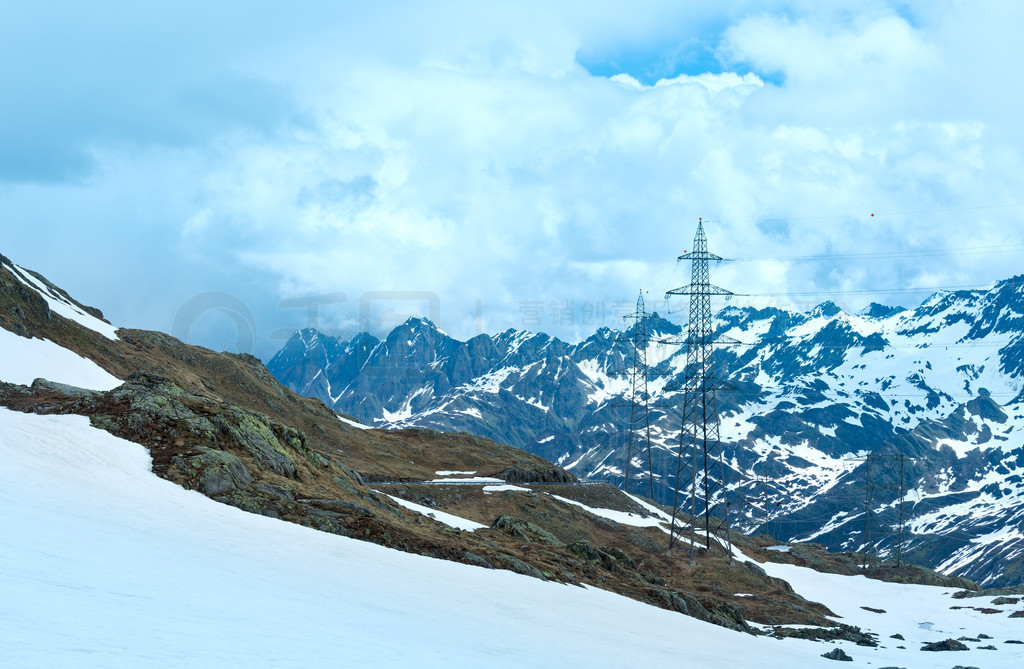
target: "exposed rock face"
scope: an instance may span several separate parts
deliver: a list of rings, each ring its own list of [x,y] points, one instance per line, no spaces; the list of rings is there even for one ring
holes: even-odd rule
[[[750,628],[736,607],[722,602],[701,601],[694,593],[664,589],[656,589],[651,592],[659,597],[677,612],[697,618],[701,620],[739,631],[751,632]]]
[[[822,628],[790,628],[782,626],[774,628],[771,635],[780,638],[799,638],[812,640],[829,641],[843,640],[855,643],[859,646],[876,647],[878,643],[874,634],[863,632],[860,628],[840,623],[834,627]]]
[[[501,515],[491,524],[491,528],[505,531],[518,540],[546,544],[552,546],[560,546],[564,545],[554,535],[535,524],[509,515]]]
[[[196,488],[209,495],[214,496],[239,488],[245,488],[255,480],[237,456],[227,452],[199,446],[199,453],[186,457],[174,456],[171,461]]]
[[[570,551],[582,559],[595,564],[610,572],[616,573],[625,570],[632,570],[636,568],[635,563],[623,550],[613,547],[596,548],[588,541],[577,541],[567,547]]]

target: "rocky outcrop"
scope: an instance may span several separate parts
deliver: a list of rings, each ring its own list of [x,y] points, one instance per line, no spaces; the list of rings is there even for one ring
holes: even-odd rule
[[[929,651],[933,652],[944,651],[965,651],[969,650],[968,646],[958,640],[950,638],[943,641],[930,643],[925,644],[921,649],[923,651]]]
[[[531,522],[509,515],[501,515],[492,522],[490,528],[501,530],[519,540],[559,547],[563,545],[552,533]]]
[[[650,591],[653,596],[660,599],[670,608],[680,613],[694,617],[700,620],[738,631],[752,633],[751,629],[740,612],[736,607],[724,602],[708,599],[701,600],[696,594],[684,591],[664,589],[655,589]]]
[[[190,486],[212,496],[219,495],[238,488],[244,488],[255,480],[238,457],[229,452],[199,446],[197,454],[188,456],[174,456],[171,461],[185,477]]]
[[[1020,596],[1024,597],[1024,585],[990,589],[980,589],[976,587],[953,593],[953,597],[957,599],[980,597],[990,597],[1001,596],[1005,597]]]
[[[581,559],[599,566],[607,571],[614,573],[620,573],[624,571],[631,571],[636,569],[636,562],[624,551],[616,547],[605,547],[597,548],[587,541],[578,541],[567,546],[568,550]]]
[[[770,635],[779,638],[798,638],[819,641],[836,641],[841,640],[854,643],[859,646],[872,647],[878,647],[877,634],[863,632],[859,627],[839,623],[834,626],[826,627],[811,627],[795,628],[782,626],[774,627]]]

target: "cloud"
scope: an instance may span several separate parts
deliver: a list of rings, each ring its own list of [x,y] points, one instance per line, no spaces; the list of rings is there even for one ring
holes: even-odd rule
[[[475,334],[478,300],[487,330],[524,326],[523,302],[543,304],[541,327],[570,338],[588,334],[596,319],[555,322],[552,305],[632,303],[641,287],[657,296],[688,279],[674,258],[690,245],[697,217],[705,218],[713,250],[726,257],[780,257],[1024,243],[1024,208],[991,206],[1018,203],[1023,139],[1015,119],[1021,90],[1010,85],[1021,49],[995,4],[968,11],[935,3],[728,2],[714,8],[651,2],[625,15],[612,4],[537,3],[528,10],[472,3],[304,6],[164,4],[152,16],[127,3],[100,17],[70,6],[68,23],[37,42],[45,14],[2,17],[13,40],[0,47],[6,62],[21,62],[8,82],[20,104],[0,111],[0,217],[23,223],[7,237],[6,255],[85,290],[122,323],[167,329],[179,305],[198,292],[219,291],[245,296],[261,326],[260,355],[273,354],[269,331],[305,324],[303,311],[278,307],[282,299],[344,292],[349,299],[322,310],[331,323],[356,323],[359,295],[373,291],[432,292],[440,298],[442,326],[457,337]],[[928,258],[818,262],[778,259],[716,266],[715,282],[744,295],[988,282],[1018,272],[1012,253]],[[870,301],[911,301],[924,295],[884,294],[841,297],[854,309]],[[826,296],[770,297],[790,305],[825,300]],[[116,279],[95,270],[96,265],[122,268]]]

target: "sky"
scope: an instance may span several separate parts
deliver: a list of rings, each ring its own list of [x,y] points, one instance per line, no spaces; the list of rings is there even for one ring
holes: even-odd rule
[[[548,2],[207,3],[176,2],[4,3],[0,6],[0,253],[47,276],[120,326],[160,330],[211,348],[273,356],[294,329],[311,325],[339,337],[365,330],[380,336],[410,315],[428,317],[457,339],[514,328],[543,330],[574,342],[605,325],[620,328],[642,290],[650,308],[683,323],[687,304],[664,293],[689,282],[689,264],[676,259],[688,250],[702,218],[712,251],[728,260],[712,266],[712,282],[735,293],[729,305],[807,309],[829,298],[851,313],[874,301],[913,307],[940,287],[982,287],[1020,273],[1024,251],[1024,131],[1021,127],[1024,2],[727,0],[696,2]]]

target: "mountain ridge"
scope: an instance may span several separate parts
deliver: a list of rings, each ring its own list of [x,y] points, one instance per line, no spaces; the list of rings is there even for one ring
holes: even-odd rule
[[[895,452],[922,460],[904,468],[904,509],[928,519],[927,505],[953,508],[965,498],[980,500],[1000,470],[1008,484],[987,507],[988,523],[961,514],[944,525],[910,519],[910,527],[931,530],[928,536],[913,534],[903,549],[907,555],[925,555],[929,566],[959,571],[988,585],[1006,585],[1024,577],[1016,561],[1024,551],[1024,540],[1013,537],[991,547],[996,511],[1009,509],[1009,523],[1024,533],[1024,488],[1017,487],[1017,454],[1024,451],[1024,297],[1021,275],[997,282],[989,289],[936,292],[913,310],[874,304],[853,315],[827,300],[807,312],[727,306],[716,313],[715,334],[740,340],[742,345],[715,349],[715,364],[729,390],[718,393],[723,437],[729,463],[737,526],[751,532],[772,524],[773,532],[791,541],[820,536],[831,550],[873,550],[884,556],[895,555],[895,491],[867,481],[867,467],[851,458]],[[626,403],[629,387],[621,373],[630,365],[629,329],[602,328],[574,345],[545,334],[513,330],[460,342],[445,335],[438,345],[412,330],[432,327],[408,321],[372,347],[333,339],[313,353],[293,339],[266,365],[285,385],[302,394],[319,396],[333,408],[380,427],[417,426],[476,433],[524,448],[585,477],[605,479],[622,486],[626,412],[614,405]],[[674,451],[685,351],[653,342],[647,351],[652,399],[652,433],[658,501],[667,502]],[[652,342],[679,334],[683,327],[651,315]],[[863,527],[865,498],[880,507]],[[955,471],[954,482],[942,483],[933,469]],[[974,450],[987,454],[979,460],[966,457]],[[315,357],[327,363],[302,367]],[[838,527],[820,535],[834,521]]]

